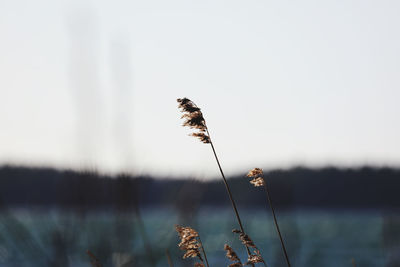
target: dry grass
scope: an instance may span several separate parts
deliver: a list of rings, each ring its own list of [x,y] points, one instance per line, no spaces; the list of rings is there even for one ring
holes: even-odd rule
[[[247,177],[249,177],[253,179],[249,182],[252,184],[256,187],[259,187],[264,186],[265,191],[266,193],[266,197],[271,209],[276,230],[278,234],[284,254],[286,262],[288,266],[289,267],[291,266],[288,255],[279,226],[276,216],[269,190],[269,187],[267,186],[266,179],[262,177],[263,175],[263,170],[259,168],[254,168],[254,169],[250,171],[247,175]]]
[[[179,235],[181,241],[178,246],[182,250],[186,251],[183,257],[184,259],[189,258],[195,258],[197,257],[200,261],[200,263],[195,263],[195,266],[200,267],[205,267],[204,263],[209,267],[209,266],[205,250],[201,241],[200,236],[197,231],[190,227],[185,227],[176,225],[175,228]]]
[[[185,119],[184,120],[183,126],[188,127],[196,131],[190,134],[190,135],[200,139],[201,143],[210,144],[215,158],[220,172],[233,209],[240,229],[240,236],[248,238],[250,240],[244,229],[239,213],[228,183],[225,176],[220,163],[213,143],[204,117],[200,109],[194,102],[187,98],[183,98],[181,99],[177,99],[180,108],[183,114],[181,118]],[[255,267],[255,264],[260,262],[267,266],[265,262],[262,258],[258,249],[252,253],[250,248],[252,247],[245,244],[247,243],[243,243],[246,249],[248,257],[248,264]]]
[[[243,265],[240,259],[234,251],[229,245],[225,244],[224,247],[225,252],[226,250],[226,256],[229,260],[235,262],[231,264],[230,263],[229,267],[238,267],[243,266]]]

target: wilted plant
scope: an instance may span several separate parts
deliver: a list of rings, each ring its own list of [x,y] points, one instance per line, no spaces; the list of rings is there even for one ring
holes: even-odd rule
[[[178,233],[181,240],[178,245],[180,249],[186,251],[183,257],[184,259],[192,257],[193,258],[197,257],[200,261],[200,263],[195,263],[195,267],[205,267],[204,262],[205,261],[207,267],[209,267],[207,257],[199,235],[197,231],[190,227],[185,227],[177,225],[176,224],[175,228]],[[203,260],[202,253],[204,257]]]
[[[200,141],[206,144],[210,144],[218,166],[226,189],[229,197],[239,225],[241,232],[245,233],[239,214],[228,183],[226,179],[224,174],[213,144],[206,122],[200,109],[195,103],[187,98],[183,98],[181,99],[177,99],[179,106],[178,106],[184,114],[183,114],[181,118],[185,119],[183,126],[186,126],[192,129],[198,130],[198,132],[191,133],[190,135],[200,139]],[[248,247],[246,245],[246,250],[249,257],[252,255]]]
[[[268,186],[267,187],[266,179],[262,177],[263,175],[263,170],[259,168],[254,168],[254,169],[250,171],[247,175],[247,177],[249,177],[253,179],[249,182],[252,184],[256,187],[260,187],[263,186],[265,190],[267,199],[269,203],[272,213],[274,221],[275,226],[279,237],[284,254],[288,267],[291,267],[289,259],[280,230],[278,222],[276,217],[274,208],[272,202]]]

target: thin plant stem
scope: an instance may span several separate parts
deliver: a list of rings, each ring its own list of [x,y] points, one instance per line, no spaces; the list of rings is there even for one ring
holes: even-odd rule
[[[356,267],[356,262],[354,258],[351,259],[351,260],[353,267]]]
[[[165,251],[168,262],[169,267],[174,267],[170,254],[168,249],[165,250],[167,251]]]
[[[239,214],[229,186],[226,179],[221,166],[215,149],[209,132],[207,126],[206,127],[206,132],[210,139],[210,144],[212,148],[213,152],[214,155],[217,163],[227,191],[233,208],[239,225],[240,229],[242,233],[245,233]],[[245,245],[248,256],[252,255],[251,254],[250,249],[246,246]],[[264,261],[264,266],[266,266],[266,264]],[[254,264],[251,265],[254,266]]]
[[[186,113],[181,117],[186,119],[183,125],[192,128],[199,130],[201,132],[197,132],[190,134],[193,136],[199,138],[202,143],[210,144],[222,177],[225,186],[230,200],[240,228],[241,235],[241,239],[245,237],[249,239],[244,230],[237,208],[236,204],[233,198],[232,193],[226,179],[224,174],[218,157],[207,126],[204,118],[199,107],[190,100],[186,98],[176,100],[180,103],[178,108],[181,108],[183,113]],[[252,262],[260,262],[253,259],[256,255],[252,255],[247,242],[242,240],[242,242],[245,246],[248,256],[249,263],[248,264],[254,267],[256,265]],[[265,267],[268,265],[262,259],[262,261]],[[255,254],[259,254],[258,249]]]
[[[291,266],[287,252],[280,230],[275,213],[275,212],[270,195],[270,193],[268,187],[266,183],[266,178],[264,178],[264,186],[267,198],[271,209],[275,225],[277,232],[279,236],[280,241],[284,254],[288,267],[290,267]]]
[[[100,262],[97,258],[91,251],[87,250],[86,253],[88,254],[91,259],[91,265],[94,267],[102,267],[101,263]]]
[[[207,133],[210,138],[210,144],[212,148],[213,152],[214,155],[217,163],[227,191],[233,208],[239,225],[240,229],[243,233],[245,233],[239,214],[237,209],[236,204],[233,198],[231,191],[224,174],[217,155],[212,140],[211,142],[211,138],[208,129],[206,128]],[[248,248],[246,246],[248,254],[250,254],[250,252]]]
[[[203,253],[204,258],[206,263],[206,266],[209,267],[209,266],[205,250],[204,249],[202,242],[200,238],[200,234],[198,237],[198,240],[200,244],[201,249]]]
[[[150,261],[151,266],[156,266],[155,261],[150,243],[146,233],[145,226],[140,213],[139,207],[136,207],[135,209],[136,217],[138,221],[139,231],[141,235],[144,245],[148,258]]]

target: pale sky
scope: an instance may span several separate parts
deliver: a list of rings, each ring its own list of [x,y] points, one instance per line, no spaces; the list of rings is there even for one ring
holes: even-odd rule
[[[226,174],[243,173],[254,167],[277,168],[301,165],[316,167],[327,165],[348,166],[371,165],[400,166],[400,127],[399,123],[400,101],[400,1],[333,0],[329,1],[266,1],[176,0],[106,1],[2,0],[0,7],[0,163],[6,163],[67,168],[95,168],[105,172],[131,171],[136,174],[195,176],[202,178],[218,176],[218,170],[210,147],[189,136],[190,130],[183,128],[175,98],[188,97],[201,107]]]

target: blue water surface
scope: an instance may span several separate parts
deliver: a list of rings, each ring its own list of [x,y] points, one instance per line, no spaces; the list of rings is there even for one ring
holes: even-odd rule
[[[174,209],[157,207],[122,213],[110,210],[104,211],[86,211],[31,208],[27,209],[8,209],[0,212],[0,267],[25,266],[71,266],[75,267],[90,266],[90,257],[85,253],[88,249],[100,260],[103,266],[168,266],[166,253],[168,251],[175,266],[193,266],[194,260],[182,260],[183,252],[177,246],[179,239],[173,227],[177,224],[194,227],[199,232],[211,266],[227,266],[230,262],[225,258],[224,244],[230,244],[245,263],[247,255],[236,234],[232,233],[232,229],[238,228],[232,209],[212,208],[204,208],[194,211],[178,211]],[[320,266],[326,267],[349,266],[400,266],[400,215],[395,212],[351,211],[331,211],[302,210],[278,211],[278,219],[293,267]],[[286,266],[279,240],[270,212],[266,209],[249,209],[241,206],[239,210],[246,231],[256,244],[269,267]]]

